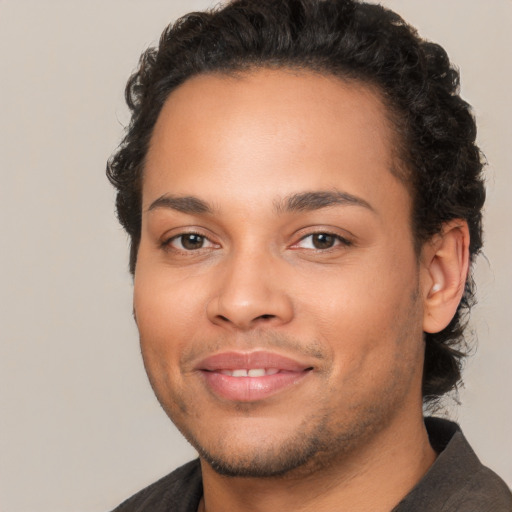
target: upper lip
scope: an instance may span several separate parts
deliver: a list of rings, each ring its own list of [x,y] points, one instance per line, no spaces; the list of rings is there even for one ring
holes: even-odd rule
[[[312,368],[312,366],[274,352],[264,351],[242,352],[231,351],[215,354],[207,357],[199,362],[196,366],[197,370],[213,371],[239,369],[248,369],[275,368],[281,370],[295,372],[300,372]]]

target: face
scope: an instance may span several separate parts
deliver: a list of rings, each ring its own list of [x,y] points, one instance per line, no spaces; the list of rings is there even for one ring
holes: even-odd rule
[[[406,188],[393,174],[393,133],[378,95],[365,85],[345,83],[335,78],[283,70],[258,70],[235,77],[211,75],[192,78],[169,96],[155,127],[147,158],[143,184],[142,234],[135,275],[134,303],[144,361],[153,389],[168,415],[209,465],[222,474],[249,476],[275,475],[331,462],[363,446],[396,423],[421,413],[421,373],[423,358],[421,272],[411,233],[411,198]]]

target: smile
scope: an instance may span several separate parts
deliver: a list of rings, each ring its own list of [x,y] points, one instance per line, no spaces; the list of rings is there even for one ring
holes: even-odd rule
[[[269,398],[294,386],[304,379],[313,370],[313,366],[276,354],[262,351],[250,353],[238,353],[234,352],[218,354],[207,358],[200,363],[197,368],[202,376],[208,390],[218,397],[231,401],[240,402],[250,402],[263,400]]]
[[[244,369],[224,370],[220,370],[221,374],[230,376],[235,377],[262,377],[266,375],[273,375],[278,374],[280,370],[276,368],[271,368],[267,369],[261,368],[256,369]]]

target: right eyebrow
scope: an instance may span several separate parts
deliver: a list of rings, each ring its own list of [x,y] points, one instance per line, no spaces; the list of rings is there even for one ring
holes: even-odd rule
[[[213,214],[213,208],[206,202],[194,196],[177,196],[166,194],[164,194],[151,203],[151,205],[147,208],[147,212],[160,208],[172,209],[187,214]]]

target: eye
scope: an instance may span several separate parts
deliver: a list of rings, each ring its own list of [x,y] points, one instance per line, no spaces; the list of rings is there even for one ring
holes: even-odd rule
[[[320,250],[327,250],[332,248],[340,244],[348,246],[350,243],[349,241],[340,236],[329,233],[314,233],[306,236],[301,239],[295,246],[305,249]]]
[[[170,239],[166,244],[166,245],[178,250],[185,251],[193,251],[206,248],[212,248],[217,246],[207,238],[205,236],[194,233],[185,233],[176,236]]]

